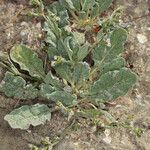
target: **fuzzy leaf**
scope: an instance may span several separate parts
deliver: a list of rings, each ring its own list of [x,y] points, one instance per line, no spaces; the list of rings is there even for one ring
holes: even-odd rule
[[[77,60],[80,61],[81,61],[88,55],[89,51],[89,45],[90,44],[86,43],[82,46],[80,46],[78,51],[76,55],[77,55]]]
[[[43,64],[42,60],[38,58],[38,55],[29,48],[25,47],[27,46],[21,45],[15,45],[12,49],[10,53],[10,56],[11,58],[14,62],[19,64],[21,69],[24,70],[28,71],[31,76],[39,78],[44,78],[45,76],[44,67],[43,69]]]
[[[112,100],[120,96],[121,96],[125,95],[132,86],[136,81],[136,75],[129,70],[130,69],[123,68],[118,71],[111,71],[104,74],[99,78],[99,80],[94,83],[91,87],[90,93],[91,95],[91,99],[102,102],[104,102]]]
[[[81,6],[82,4],[82,10],[86,11],[93,7],[94,3],[95,5],[95,0],[82,0]]]
[[[58,46],[61,41],[63,41],[64,37],[65,39],[67,35],[67,32],[64,31],[62,27],[61,29],[58,24],[60,23],[58,23],[60,19],[60,18],[53,13],[54,12],[48,11],[47,19],[45,23],[44,24],[44,31],[48,32],[47,33],[46,35],[46,39],[45,39],[48,44],[49,44],[49,48],[48,52],[51,59],[52,58],[56,55],[60,55],[58,56],[62,55],[63,51],[62,53],[62,49],[59,49],[59,46]]]
[[[77,97],[75,95],[68,93],[70,92],[65,91],[57,90],[53,87],[51,85],[45,84],[43,84],[39,87],[41,88],[40,91],[41,96],[49,100],[51,100],[55,102],[60,102],[64,105],[67,106],[71,106],[75,105],[77,101]]]
[[[44,80],[45,83],[51,85],[56,88],[61,89],[62,89],[63,86],[59,79],[53,76],[51,72],[49,72],[46,76]]]
[[[75,40],[76,40],[79,45],[80,45],[84,44],[85,40],[85,34],[83,33],[76,32],[72,32],[73,35]]]
[[[73,53],[72,55],[72,59],[76,62],[79,62],[83,60],[89,53],[89,51],[90,43],[86,42],[85,41],[85,37],[81,34],[82,35],[78,35],[81,37],[76,36],[79,34],[77,33],[77,34],[72,36],[75,36],[71,39],[70,44],[71,49]]]
[[[55,2],[51,4],[48,8],[48,10],[49,10],[54,13],[54,14],[60,18],[59,21],[59,27],[64,27],[69,24],[69,20],[68,22],[69,16],[67,11],[59,2]]]
[[[127,38],[127,34],[126,30],[125,30],[121,28],[117,29],[115,29],[112,33],[110,37],[111,47],[107,46],[105,42],[101,42],[98,47],[94,50],[93,54],[93,58],[95,62],[96,66],[101,67],[106,63],[107,63],[118,57],[118,55],[122,53],[123,51],[123,47],[125,42]]]
[[[65,11],[60,11],[58,14],[59,18],[60,16],[59,27],[66,27],[64,26],[69,25],[69,21],[67,20],[69,20],[69,16],[67,10],[63,10]]]
[[[113,0],[95,0],[99,3],[100,11],[101,12],[102,12],[108,9],[110,5],[111,5]]]
[[[60,37],[62,32],[60,28],[58,26],[58,22],[60,18],[50,11],[48,11],[47,19],[47,23],[46,21],[45,24],[44,30],[48,31],[47,32],[51,31],[55,36],[56,38]]]
[[[40,94],[43,98],[50,99],[50,97],[51,93],[55,91],[55,88],[48,84],[44,84],[44,83],[40,85]]]
[[[119,28],[115,29],[112,33],[110,39],[110,43],[111,41],[112,46],[114,46],[118,44],[122,45],[123,44],[126,42],[127,38],[127,31],[125,29],[121,28]]]
[[[27,85],[25,80],[21,77],[20,76],[16,76],[9,72],[6,72],[5,77],[0,86],[1,86],[2,93],[3,91],[7,97],[13,97],[17,99],[23,99],[21,100],[30,99],[35,99],[38,95],[38,91],[35,87],[30,84]]]
[[[57,90],[62,90],[63,88],[63,86],[60,80],[58,80],[55,78],[54,77],[50,71],[46,76],[46,78],[44,80],[45,83],[42,83],[40,86],[40,95],[45,98],[48,99],[52,98],[51,97],[52,92],[56,91]]]
[[[77,97],[75,95],[68,93],[70,92],[62,91],[56,91],[52,93],[51,92],[49,99],[55,102],[61,102],[63,105],[68,106],[72,106],[76,104],[77,104]]]
[[[51,17],[49,17],[49,21],[47,22],[45,22],[45,27],[44,29],[47,33],[46,38],[46,42],[49,44],[48,49],[48,55],[50,59],[53,59],[54,56],[60,56],[71,60],[72,58],[72,53],[73,53],[71,48],[70,47],[70,43],[72,39],[71,34],[66,31],[62,28],[61,29],[58,27],[58,23],[56,23],[55,19]]]
[[[27,129],[28,129],[30,125],[36,126],[42,124],[44,124],[46,121],[47,120],[49,121],[51,118],[51,112],[50,110],[46,105],[42,104],[34,104],[36,105],[32,105],[30,106],[26,105],[14,110],[10,113],[7,115],[6,115],[4,119],[9,123],[12,128]]]
[[[56,43],[57,39],[55,34],[54,33],[50,28],[48,24],[48,23],[45,22],[44,27],[44,31],[48,32],[47,33],[47,35],[45,41],[54,47],[56,47]]]
[[[45,26],[44,30],[47,32],[46,39],[46,43],[47,41],[49,45],[48,46],[48,50],[47,52],[50,59],[53,59],[55,55],[56,56],[60,56],[68,60],[69,58],[71,61],[72,57],[72,49],[70,49],[70,42],[72,38],[70,33],[66,31],[65,30],[64,28],[60,28],[58,24],[58,23],[60,19],[59,17],[58,17],[50,11],[49,10],[49,15],[47,17],[47,22],[45,22]]]
[[[72,72],[71,65],[69,63],[65,62],[64,63],[60,63],[55,66],[54,67],[55,70],[58,75],[63,79],[64,79],[70,83],[72,82]]]
[[[60,0],[60,4],[64,5],[65,6],[70,9],[75,10],[75,8],[73,4],[72,0]]]
[[[76,11],[80,11],[81,9],[81,7],[80,0],[73,0],[72,2],[76,10]]]
[[[121,57],[119,57],[115,59],[110,62],[106,63],[105,62],[105,66],[104,64],[103,67],[101,71],[101,74],[103,74],[110,71],[118,70],[124,67],[125,67],[125,59]]]
[[[65,38],[63,46],[64,46],[64,49],[68,55],[69,59],[72,60],[73,51],[71,50],[70,46],[70,42],[72,39],[72,37],[68,36],[69,37]]]
[[[67,43],[70,37],[69,36],[65,42],[64,43],[65,38],[64,40],[62,39],[58,39],[57,44],[57,55],[55,56],[62,56],[62,57],[67,59],[68,61],[69,57],[71,60],[72,56],[72,51],[69,47],[69,45],[64,45],[69,43]]]
[[[78,86],[83,84],[84,81],[88,79],[89,75],[90,68],[88,64],[86,63],[81,62],[81,63],[76,64],[76,66],[74,68],[73,75],[73,79],[74,83],[78,85]]]

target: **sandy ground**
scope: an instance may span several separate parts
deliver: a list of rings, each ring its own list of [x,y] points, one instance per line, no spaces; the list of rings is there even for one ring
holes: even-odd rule
[[[124,21],[124,25],[129,27],[129,34],[128,41],[125,47],[126,51],[125,54],[128,64],[138,75],[138,82],[128,96],[118,99],[115,106],[111,107],[109,111],[118,119],[118,124],[129,124],[129,128],[121,125],[116,127],[111,127],[102,132],[95,134],[95,128],[88,126],[72,132],[65,137],[55,148],[55,150],[150,150],[150,78],[150,46],[149,42],[150,36],[150,17],[149,13],[150,3],[148,0],[115,0],[115,6],[120,5],[125,6],[125,12],[122,18]],[[30,45],[34,48],[40,46],[39,40],[41,33],[41,24],[36,20],[28,19],[25,15],[29,9],[26,7],[5,1],[0,3],[0,51],[9,51],[14,43],[22,43]],[[30,143],[39,144],[42,137],[53,137],[56,133],[60,133],[66,126],[66,118],[59,114],[54,114],[52,118],[51,122],[47,122],[44,126],[40,126],[32,128],[28,131],[14,130],[10,128],[7,122],[2,118],[16,106],[17,100],[9,99],[0,94],[0,150],[28,150],[28,144]],[[143,132],[139,138],[137,135],[136,129],[142,130]],[[0,74],[0,79],[3,77],[2,68]]]

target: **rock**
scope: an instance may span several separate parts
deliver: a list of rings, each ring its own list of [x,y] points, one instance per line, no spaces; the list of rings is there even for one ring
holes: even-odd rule
[[[108,129],[107,128],[104,132],[105,135],[108,136],[110,135],[110,130]]]
[[[24,22],[20,22],[22,23],[19,25],[24,26],[28,27],[29,26],[27,22],[23,21]]]
[[[103,142],[107,144],[110,144],[112,140],[110,136],[110,130],[108,129],[107,128],[104,132],[105,136],[106,137],[102,139]]]
[[[143,44],[146,42],[147,42],[147,37],[145,35],[141,34],[137,34],[137,38],[140,43]]]
[[[105,144],[110,144],[111,142],[111,137],[107,136],[104,138],[103,137],[103,142],[107,143]]]
[[[36,28],[37,28],[41,29],[42,25],[41,26],[41,22],[40,22],[36,24]]]

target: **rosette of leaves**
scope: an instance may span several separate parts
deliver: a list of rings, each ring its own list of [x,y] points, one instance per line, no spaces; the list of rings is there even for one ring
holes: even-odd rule
[[[59,13],[53,10],[48,12],[48,16],[44,16],[46,20],[44,29],[46,32],[46,40],[45,40],[48,57],[51,64],[51,70],[45,69],[44,64],[42,59],[40,59],[36,52],[24,45],[15,45],[11,50],[9,56],[5,57],[0,54],[1,64],[9,70],[6,74],[0,85],[0,91],[4,93],[6,96],[25,100],[38,98],[39,97],[47,100],[48,103],[53,102],[57,104],[61,104],[69,109],[78,105],[79,106],[81,101],[85,101],[93,105],[100,103],[108,102],[126,94],[131,87],[136,83],[136,75],[129,69],[125,67],[125,61],[121,54],[123,53],[124,47],[127,37],[127,33],[125,29],[118,27],[115,28],[105,36],[101,36],[97,42],[92,45],[87,42],[84,34],[76,31],[73,32],[66,29],[67,17],[62,15],[61,17]],[[18,108],[5,118],[13,128],[18,128],[25,129],[29,127],[29,123],[35,125],[33,122],[35,117],[34,115],[38,115],[37,121],[37,125],[41,124],[40,119],[44,122],[48,119],[49,115],[43,113],[43,108],[46,108],[49,114],[52,111],[43,105],[41,110],[40,104],[34,106]],[[92,13],[97,5],[101,8],[98,12],[101,12],[108,8],[111,2],[110,0],[103,1],[103,0],[88,1],[84,0],[82,1],[60,0],[59,2],[63,8],[62,11],[66,9],[66,5],[70,12],[75,9],[80,11]],[[17,116],[18,114],[20,118],[28,116],[26,117],[30,119],[23,125],[19,126]],[[61,25],[61,18],[64,18],[65,23]],[[31,110],[35,109],[36,114]],[[46,116],[47,119],[42,119]],[[80,4],[79,7],[75,5]]]
[[[95,103],[96,102],[107,102],[113,100],[118,97],[125,95],[132,86],[136,81],[136,75],[129,69],[125,67],[125,60],[120,56],[123,51],[123,47],[127,37],[127,32],[121,28],[116,29],[109,35],[110,39],[110,46],[104,40],[92,50],[92,58],[94,62],[93,67],[82,59],[86,57],[87,53],[82,53],[82,49],[76,45],[80,51],[81,55],[76,55],[76,59],[74,59],[73,55],[68,56],[70,53],[66,53],[67,58],[72,58],[67,60],[64,58],[60,60],[56,60],[52,66],[56,73],[54,75],[50,72],[46,75],[43,65],[42,61],[34,51],[27,47],[23,45],[17,45],[13,47],[10,53],[10,56],[12,63],[18,63],[20,70],[17,71],[23,70],[27,72],[30,80],[24,78],[23,74],[15,74],[8,72],[5,75],[5,77],[1,84],[1,91],[5,93],[5,95],[9,97],[13,97],[19,99],[33,99],[40,96],[50,101],[59,102],[68,107],[73,107],[82,99]],[[70,51],[72,55],[74,53],[73,48]],[[31,83],[30,79],[35,79]],[[62,51],[66,51],[63,48]]]

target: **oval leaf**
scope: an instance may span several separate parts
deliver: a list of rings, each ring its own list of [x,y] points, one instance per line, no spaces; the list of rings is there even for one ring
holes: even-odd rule
[[[64,79],[70,83],[72,83],[72,69],[70,64],[66,62],[64,62],[62,63],[56,64],[56,66],[54,66],[54,68],[57,74],[63,79]]]
[[[42,124],[44,124],[46,121],[47,120],[49,121],[51,117],[51,112],[47,105],[41,104],[34,104],[36,105],[32,105],[30,106],[26,105],[14,110],[9,114],[4,117],[5,120],[8,121],[9,125],[13,128],[26,129],[28,129],[30,125],[36,126]]]
[[[111,47],[107,46],[105,42],[102,42],[98,45],[100,46],[97,46],[93,52],[93,58],[95,62],[96,66],[101,67],[102,65],[111,61],[114,59],[115,59],[123,52],[123,48],[124,44],[125,43],[127,38],[127,34],[126,30],[125,30],[121,28],[117,28],[119,29],[115,29],[112,33],[110,37]]]
[[[89,75],[90,68],[88,64],[86,62],[82,62],[75,65],[77,66],[74,67],[73,76],[73,80],[75,84],[76,85],[80,86],[83,85],[84,81],[88,79]]]
[[[7,97],[13,97],[13,98],[25,100],[26,99],[36,99],[34,98],[38,97],[38,89],[37,89],[33,86],[30,84],[27,85],[25,80],[21,77],[20,76],[16,76],[13,74],[9,72],[6,72],[4,79],[0,85],[1,87],[1,91],[4,92]]]
[[[43,67],[43,63],[42,60],[39,59],[37,54],[34,52],[29,48],[23,45],[15,45],[12,49],[10,53],[10,56],[11,58],[14,62],[19,64],[21,69],[24,70],[28,71],[31,76],[39,78],[44,78],[45,74]]]
[[[76,96],[65,91],[56,91],[50,94],[50,100],[57,102],[61,102],[63,105],[68,106],[72,106],[76,104],[77,104],[77,97]]]
[[[57,77],[53,76],[51,72],[49,72],[46,76],[44,80],[45,83],[51,85],[56,88],[61,89],[63,88],[63,84],[61,82]]]
[[[121,69],[121,68],[125,67],[125,59],[121,57],[117,57],[119,58],[113,59],[113,60],[109,62],[104,64],[102,67],[101,74],[107,73],[107,72]]]
[[[110,5],[111,5],[113,0],[95,0],[99,3],[100,11],[101,12],[102,12],[108,9]]]
[[[95,0],[82,0],[82,2],[81,0],[82,10],[86,11],[91,8],[92,8],[95,3]]]
[[[99,80],[94,83],[91,87],[90,91],[91,95],[91,99],[98,101],[100,101],[104,102],[112,100],[120,96],[121,96],[125,95],[132,86],[136,81],[136,75],[129,70],[130,69],[123,68],[118,71],[111,71],[102,75]]]

